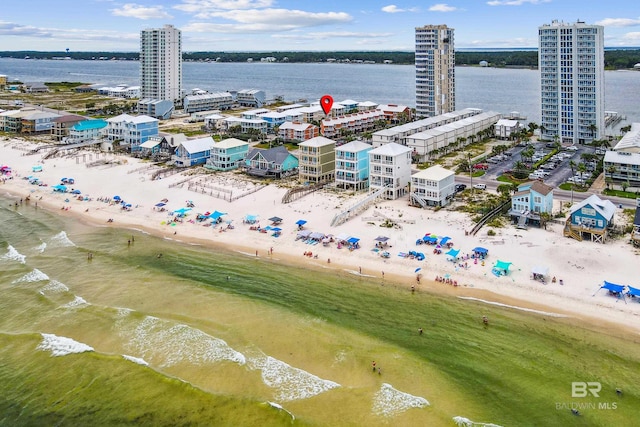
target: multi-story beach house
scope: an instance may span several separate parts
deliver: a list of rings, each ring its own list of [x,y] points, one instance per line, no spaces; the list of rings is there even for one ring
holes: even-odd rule
[[[390,123],[397,123],[400,121],[409,122],[411,119],[411,108],[405,105],[391,104],[381,104],[377,106],[377,110],[380,110],[384,114],[384,118]]]
[[[512,219],[520,228],[524,228],[528,225],[535,225],[540,226],[541,222],[540,213],[552,214],[553,204],[553,187],[536,180],[519,184],[516,193],[511,196],[511,207],[509,213]]]
[[[297,171],[299,163],[297,157],[293,155],[283,146],[279,146],[269,149],[252,148],[249,152],[245,164],[246,172],[250,175],[262,177],[268,177],[279,178],[292,175]]]
[[[69,129],[77,123],[88,119],[83,116],[72,114],[68,114],[56,118],[52,121],[53,125],[52,130],[52,136],[55,141],[63,141],[69,134]]]
[[[285,122],[278,128],[278,136],[286,141],[304,141],[319,136],[319,127],[309,123],[291,122]]]
[[[605,243],[607,238],[608,230],[614,223],[615,206],[610,200],[602,200],[597,195],[593,194],[586,199],[576,204],[570,208],[569,217],[565,223],[564,232],[564,236],[573,238],[579,241],[585,239],[589,239],[594,242]]]
[[[632,123],[631,128],[619,141],[612,150],[607,150],[604,157],[604,171],[606,180],[614,184],[624,184],[630,187],[640,187],[640,123]]]
[[[411,175],[410,198],[410,203],[424,208],[429,207],[440,207],[445,206],[450,203],[455,193],[455,173],[439,165],[435,165]]]
[[[586,24],[581,21],[566,23],[555,20],[538,28],[539,37],[538,60],[541,82],[541,138],[545,140],[557,140],[564,144],[584,144],[600,138],[604,133],[605,124],[604,97],[604,26]]]
[[[247,157],[249,149],[249,145],[247,142],[234,138],[227,138],[213,145],[209,159],[207,159],[205,166],[206,168],[219,171],[227,171],[239,168],[243,165]]]
[[[71,144],[95,141],[102,139],[103,129],[107,127],[107,121],[100,119],[94,119],[90,120],[85,120],[75,124],[69,130],[69,136],[65,139],[65,143],[73,143]]]
[[[501,118],[495,123],[494,128],[494,134],[496,138],[504,140],[510,140],[515,135],[523,129],[523,124],[518,120]]]
[[[394,143],[389,143],[369,151],[369,185],[370,191],[376,191],[385,187],[384,197],[389,200],[393,200],[404,196],[408,191],[408,185],[411,179],[411,149],[405,146]]]
[[[236,95],[236,101],[239,105],[243,106],[260,108],[265,104],[266,100],[266,95],[264,91],[256,89],[244,89],[238,91]]]
[[[155,136],[151,136],[148,140],[140,144],[140,149],[143,156],[159,155],[164,158],[170,158],[175,152],[178,146],[183,142],[189,140],[183,133],[176,134],[161,132]]]
[[[428,25],[421,27],[415,28],[415,56],[416,78],[416,116],[421,117],[431,117],[450,112],[455,110],[455,63],[454,40],[454,29],[449,28],[445,25]]]
[[[302,182],[309,182],[313,183],[333,181],[335,174],[335,153],[336,142],[323,136],[319,136],[303,142],[298,145],[299,149],[299,180]]]
[[[122,114],[111,118],[107,119],[107,126],[104,131],[104,136],[106,140],[113,142],[119,142],[120,146],[128,147],[131,152],[135,152],[140,150],[140,144],[148,140],[150,137],[158,135],[158,119],[144,115],[134,116],[126,114]]]
[[[165,25],[161,28],[142,29],[140,37],[140,100],[144,101],[141,105],[139,111],[149,111],[152,105],[156,113],[154,117],[167,116],[168,112],[163,109],[169,104],[163,103],[153,104],[152,101],[171,101],[172,105],[182,105],[182,56],[181,31],[171,25]]]
[[[0,112],[0,123],[2,130],[6,132],[17,133],[32,134],[51,133],[53,128],[53,121],[61,115],[30,107],[26,107],[19,110],[11,110]]]
[[[184,112],[189,114],[197,112],[216,110],[226,110],[232,108],[233,100],[231,93],[227,92],[220,92],[216,93],[197,94],[185,96],[183,100],[183,106]]]
[[[211,153],[214,143],[214,141],[210,136],[187,140],[182,142],[177,148],[174,155],[172,157],[174,164],[179,167],[187,167],[196,165],[205,164]]]
[[[369,185],[369,151],[373,149],[372,145],[359,141],[355,140],[335,148],[335,180],[336,186],[344,189],[359,190],[367,189]]]

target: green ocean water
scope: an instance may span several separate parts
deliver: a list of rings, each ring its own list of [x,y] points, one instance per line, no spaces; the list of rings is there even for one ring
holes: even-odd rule
[[[0,197],[0,425],[454,425],[453,416],[503,425],[582,425],[627,425],[640,414],[640,352],[634,339],[623,341],[536,316],[423,293],[412,294],[395,286],[334,271],[325,272],[306,270],[239,252],[217,250],[156,238],[138,231],[91,226]],[[608,401],[618,400],[619,409],[608,412],[583,410],[579,419],[555,404],[571,402],[570,385],[575,378],[602,381]],[[480,314],[489,313],[493,324],[488,331],[477,320]],[[624,401],[612,391],[619,386],[625,390]],[[417,336],[417,327],[425,327],[425,336]],[[372,360],[381,371],[371,372]]]

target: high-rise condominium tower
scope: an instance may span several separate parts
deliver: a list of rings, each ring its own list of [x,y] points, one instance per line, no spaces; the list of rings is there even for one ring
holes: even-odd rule
[[[421,117],[432,117],[455,110],[455,63],[454,40],[454,29],[449,28],[445,25],[427,25],[427,26],[415,28],[416,100],[416,116]]]
[[[171,25],[166,25],[162,28],[141,30],[140,43],[140,71],[141,99],[168,100],[175,102],[180,102],[182,93],[182,64],[181,31]]]
[[[572,24],[556,21],[539,27],[539,51],[538,55],[541,83],[541,138],[549,140],[556,140],[561,143],[587,143],[600,137],[604,131],[604,44],[603,26],[589,25],[579,21]]]

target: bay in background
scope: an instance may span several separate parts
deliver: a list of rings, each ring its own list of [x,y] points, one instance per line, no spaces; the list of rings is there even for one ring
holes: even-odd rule
[[[214,63],[184,62],[183,67],[183,86],[187,91],[198,88],[213,92],[254,88],[264,90],[270,99],[280,95],[288,102],[294,102],[300,99],[315,101],[325,94],[331,94],[336,101],[348,99],[415,106],[415,67],[406,65],[359,64],[243,63]],[[527,121],[540,122],[539,74],[537,70],[470,67],[456,67],[456,109],[471,107],[505,114],[515,111],[527,117]],[[9,80],[34,81],[42,82],[75,81],[108,85],[126,84],[139,85],[139,63],[135,61],[116,61],[31,60],[0,58],[0,73],[8,76]],[[640,93],[640,71],[605,71],[605,109],[625,116],[627,123],[640,122],[640,105],[632,94]]]

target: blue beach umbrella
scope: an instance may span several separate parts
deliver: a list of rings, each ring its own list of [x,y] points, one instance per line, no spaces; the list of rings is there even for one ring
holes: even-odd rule
[[[419,267],[415,269],[414,272],[415,273],[419,272],[420,270],[421,272],[421,267]]]

